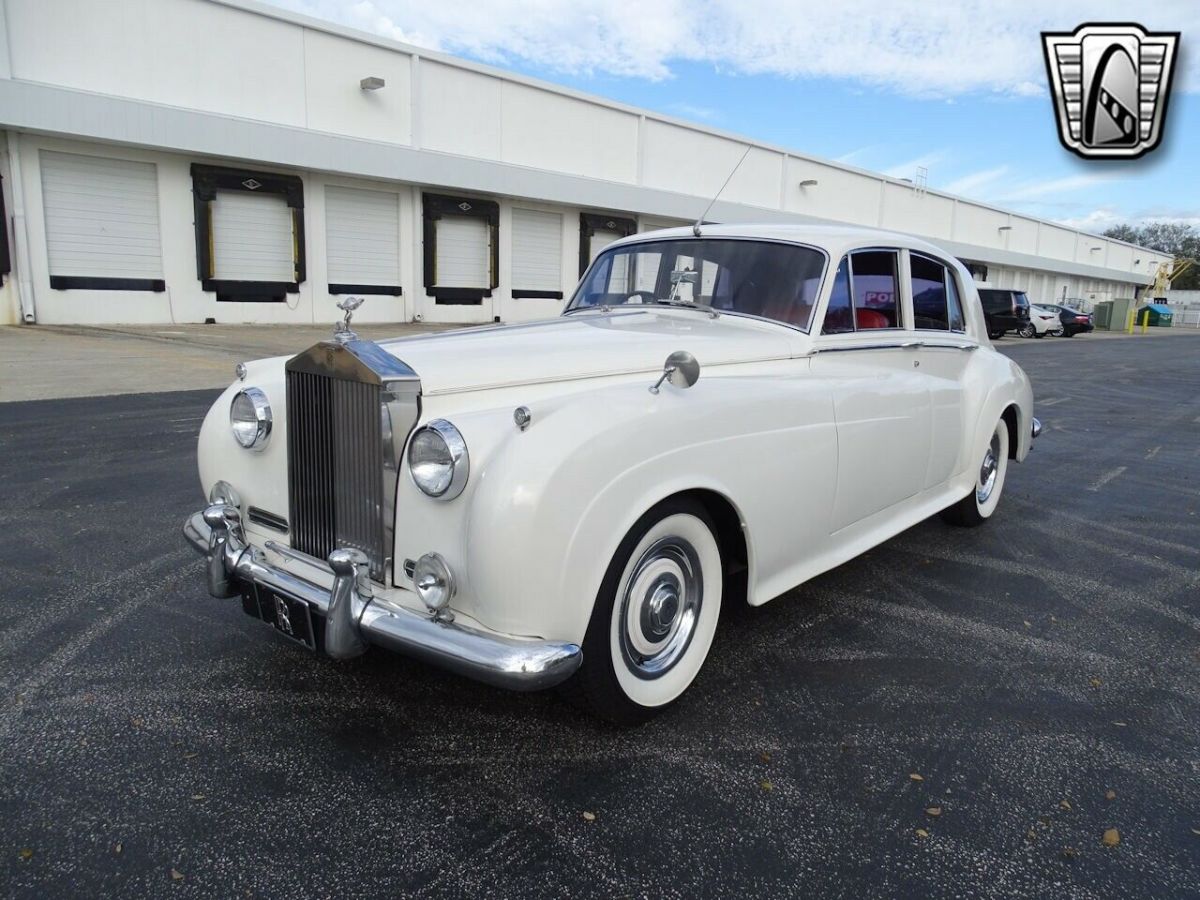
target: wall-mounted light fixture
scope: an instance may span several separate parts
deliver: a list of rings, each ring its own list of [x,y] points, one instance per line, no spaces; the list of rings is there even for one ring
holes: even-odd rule
[[[801,189],[818,185],[819,183],[817,179],[806,179],[799,182],[799,186]]]
[[[381,89],[385,86],[386,82],[383,78],[375,76],[369,76],[360,80],[360,88],[364,91],[373,91]]]

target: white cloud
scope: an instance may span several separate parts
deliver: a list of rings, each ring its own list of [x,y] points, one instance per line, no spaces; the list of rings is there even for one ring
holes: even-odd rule
[[[684,102],[677,102],[668,105],[667,110],[685,119],[695,119],[707,121],[714,121],[721,118],[720,112],[712,107],[702,106]]]
[[[1123,214],[1111,207],[1101,207],[1078,216],[1058,218],[1055,220],[1066,226],[1097,234],[1116,225],[1125,224],[1136,226],[1152,222],[1164,222],[1189,225],[1200,228],[1200,214],[1181,214],[1174,212],[1159,214],[1152,210],[1142,210],[1131,215]]]
[[[1112,175],[1106,174],[1087,174],[1061,177],[1030,182],[1019,185],[1012,190],[999,195],[998,199],[1004,202],[1012,202],[1036,200],[1049,196],[1068,194],[1119,180]]]
[[[946,192],[959,195],[970,196],[984,188],[992,185],[1006,175],[1010,168],[1006,165],[1001,165],[996,167],[975,172],[960,177],[950,182],[943,187]]]
[[[923,167],[928,170],[935,164],[944,160],[948,155],[946,150],[935,150],[894,165],[884,169],[882,173],[892,178],[914,178],[918,168]]]
[[[643,0],[635,6],[610,0],[585,5],[574,0],[474,0],[470,5],[432,0],[274,0],[280,5],[411,43],[499,63],[521,62],[556,72],[587,75],[598,73],[657,80],[671,77],[673,64],[705,63],[726,72],[800,78],[823,77],[912,96],[952,97],[972,93],[1024,96],[1044,93],[1045,77],[1039,31],[1068,29],[1087,21],[1142,21],[1147,27],[1200,33],[1200,5],[1193,0],[1160,0],[1151,10],[1124,0],[1064,0],[1056,4],[996,3],[979,0],[933,4],[923,0],[845,0],[825,3],[778,0]],[[1182,57],[1177,89],[1200,91],[1200,53]]]
[[[864,164],[863,160],[877,152],[883,145],[868,145],[848,152],[836,157],[836,161],[842,163],[849,165],[853,165],[862,167]]]

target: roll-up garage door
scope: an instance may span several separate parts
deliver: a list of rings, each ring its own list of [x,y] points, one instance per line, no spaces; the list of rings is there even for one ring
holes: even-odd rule
[[[295,282],[295,243],[292,211],[283,195],[275,194],[258,194],[236,191],[217,191],[211,205],[213,261],[213,278],[225,281],[287,283]]]
[[[491,258],[489,225],[483,218],[447,216],[436,222],[436,286],[448,288],[473,288],[488,289],[491,283],[489,262]]]
[[[555,295],[561,299],[563,218],[562,214],[515,208],[512,211],[512,291],[514,297]]]
[[[329,290],[333,293],[400,293],[400,270],[399,195],[392,192],[364,190],[327,186],[326,191],[326,229]]]
[[[617,240],[621,239],[624,235],[616,231],[598,230],[591,236],[590,253],[592,261],[605,248]],[[625,285],[628,277],[627,268],[628,257],[621,256],[615,263],[610,279],[612,283]]]
[[[601,230],[597,230],[591,237],[590,254],[592,261],[605,247],[624,236],[620,232]]]
[[[156,165],[150,163],[41,151],[40,162],[48,260],[52,289],[70,288],[163,290]]]

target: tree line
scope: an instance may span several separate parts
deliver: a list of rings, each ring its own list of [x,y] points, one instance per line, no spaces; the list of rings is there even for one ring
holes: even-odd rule
[[[1171,255],[1178,259],[1187,258],[1197,261],[1190,269],[1172,282],[1172,288],[1180,290],[1200,290],[1200,233],[1191,225],[1167,222],[1150,222],[1139,226],[1124,224],[1109,228],[1103,234],[1108,237],[1151,248]]]

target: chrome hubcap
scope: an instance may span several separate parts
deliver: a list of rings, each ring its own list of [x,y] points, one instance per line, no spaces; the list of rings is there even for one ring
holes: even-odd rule
[[[622,655],[631,672],[643,679],[657,678],[669,671],[686,652],[695,630],[703,597],[699,557],[690,543],[679,537],[665,537],[652,544],[635,565],[621,598],[619,640]]]
[[[982,461],[976,493],[977,502],[981,504],[986,503],[993,491],[996,483],[999,461],[998,457],[1000,450],[999,436],[994,434]]]

